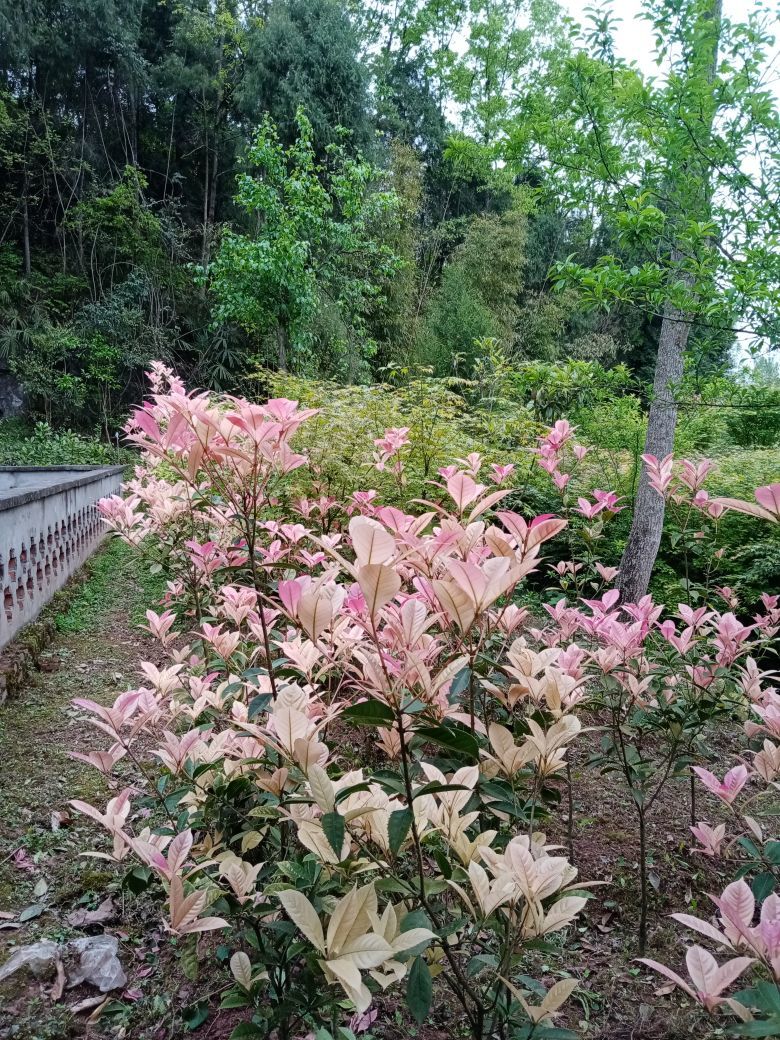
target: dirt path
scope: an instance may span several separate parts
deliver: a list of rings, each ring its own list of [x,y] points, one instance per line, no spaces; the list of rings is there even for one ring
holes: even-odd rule
[[[78,798],[104,805],[107,786],[96,769],[69,757],[68,751],[102,747],[101,736],[84,725],[70,703],[74,697],[87,697],[106,704],[136,682],[139,660],[157,658],[157,646],[138,626],[145,608],[158,594],[151,577],[139,573],[139,562],[119,542],[113,542],[90,562],[87,579],[74,595],[67,610],[56,617],[58,632],[30,685],[0,709],[0,914],[0,964],[17,947],[44,937],[58,939],[76,934],[66,920],[74,910],[95,908],[115,881],[115,874],[98,860],[81,857],[82,851],[94,847],[95,833],[91,823],[68,811],[69,799]],[[77,997],[65,995],[66,1004],[49,1006],[46,998],[49,987],[18,974],[0,987],[0,1037],[29,1037],[37,1040],[81,1034],[67,1007]]]

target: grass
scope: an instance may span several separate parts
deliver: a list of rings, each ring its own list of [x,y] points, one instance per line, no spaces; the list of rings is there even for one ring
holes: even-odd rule
[[[123,544],[114,540],[89,562],[90,575],[65,611],[56,617],[59,636],[42,659],[43,669],[29,686],[0,710],[0,760],[3,764],[4,781],[0,786],[0,910],[19,910],[32,901],[33,889],[41,874],[49,881],[49,898],[58,904],[70,895],[96,886],[96,861],[79,860],[84,832],[79,821],[62,831],[52,831],[51,812],[68,810],[68,799],[101,800],[105,795],[105,782],[96,770],[67,756],[68,749],[88,750],[91,745],[100,746],[99,736],[86,731],[70,701],[84,696],[107,704],[134,682],[138,662],[144,655],[143,636],[132,624],[143,615],[144,606],[159,596],[159,580],[139,571],[137,561]],[[8,857],[21,847],[41,870],[23,872]],[[0,940],[21,934],[0,932]],[[32,927],[21,929],[27,942]]]
[[[129,619],[131,623],[140,623],[144,618],[144,611],[162,597],[164,581],[161,575],[153,575],[143,564],[136,553],[117,538],[112,538],[105,549],[90,562],[90,576],[71,601],[66,610],[56,616],[57,631],[63,634],[82,634],[96,630],[105,614],[116,605],[118,587],[132,592],[127,602],[130,613]]]

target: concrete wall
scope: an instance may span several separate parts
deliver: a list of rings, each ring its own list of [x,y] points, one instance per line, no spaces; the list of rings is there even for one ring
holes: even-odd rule
[[[3,602],[0,606],[0,647],[6,645],[24,625],[33,620],[58,589],[73,575],[98,546],[105,533],[96,505],[98,499],[119,492],[123,467],[0,467],[0,590]]]

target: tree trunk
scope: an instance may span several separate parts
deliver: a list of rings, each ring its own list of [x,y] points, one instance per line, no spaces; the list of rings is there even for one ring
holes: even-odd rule
[[[277,331],[278,361],[278,370],[282,372],[287,372],[287,357],[288,335],[287,329],[280,324]]]
[[[29,176],[25,171],[22,199],[22,220],[23,252],[23,266],[25,278],[29,278],[31,274],[31,255],[29,225],[28,195],[29,185]]]
[[[654,455],[660,459],[673,452],[678,409],[676,396],[678,386],[683,376],[684,354],[690,331],[690,317],[667,302],[660,332],[653,390],[653,399],[649,414],[644,453]],[[643,465],[634,507],[632,526],[622,559],[618,584],[624,602],[635,602],[646,593],[661,541],[665,510],[665,499],[649,485],[647,467]],[[679,262],[679,254],[672,257]]]
[[[202,265],[205,270],[208,266],[210,258],[210,230],[215,218],[217,191],[217,179],[219,164],[220,138],[219,127],[220,129],[222,100],[221,77],[224,59],[224,37],[220,35],[217,41],[218,54],[215,78],[216,88],[216,96],[214,112],[212,155],[212,167],[209,173],[209,163],[208,134],[206,140],[206,170],[204,190],[204,223],[202,257]],[[204,112],[206,111],[204,92]],[[218,4],[218,12],[222,9]]]
[[[203,196],[203,221],[202,238],[201,265],[205,271],[209,260],[208,239],[209,227],[208,223],[209,203],[209,186],[210,160],[208,142],[208,136],[206,136],[204,144],[204,173]],[[202,292],[205,293],[205,287],[202,287]]]
[[[212,228],[216,219],[217,185],[219,170],[219,148],[215,147],[213,151],[208,212],[208,223]]]
[[[649,414],[644,453],[654,455],[660,459],[673,452],[678,409],[675,395],[683,374],[685,349],[689,338],[692,315],[681,312],[667,300],[660,331],[651,407]],[[646,594],[662,538],[666,501],[649,486],[647,467],[643,465],[634,507],[632,526],[622,559],[617,585],[623,602],[635,602]],[[712,23],[711,32],[701,36],[701,51],[693,56],[690,72],[692,78],[704,72],[707,84],[713,85],[717,69],[723,0],[710,0],[709,11],[703,15],[703,21]],[[711,172],[708,166],[701,166],[701,156],[693,155],[691,167],[699,166],[699,189],[690,200],[690,211],[681,215],[690,219],[708,217],[711,211]],[[683,258],[680,250],[676,245],[671,252],[671,281],[680,280],[689,288],[693,285],[693,275],[677,270]],[[701,108],[700,118],[708,132],[712,131],[717,105],[711,92],[708,105]]]

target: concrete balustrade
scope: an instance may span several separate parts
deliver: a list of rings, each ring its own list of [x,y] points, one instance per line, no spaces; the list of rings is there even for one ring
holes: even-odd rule
[[[96,549],[106,532],[97,509],[98,499],[119,492],[122,478],[122,467],[59,466],[55,467],[0,467],[0,589],[3,603],[0,607],[0,647],[4,646],[28,623],[33,620],[58,589],[62,587]]]

